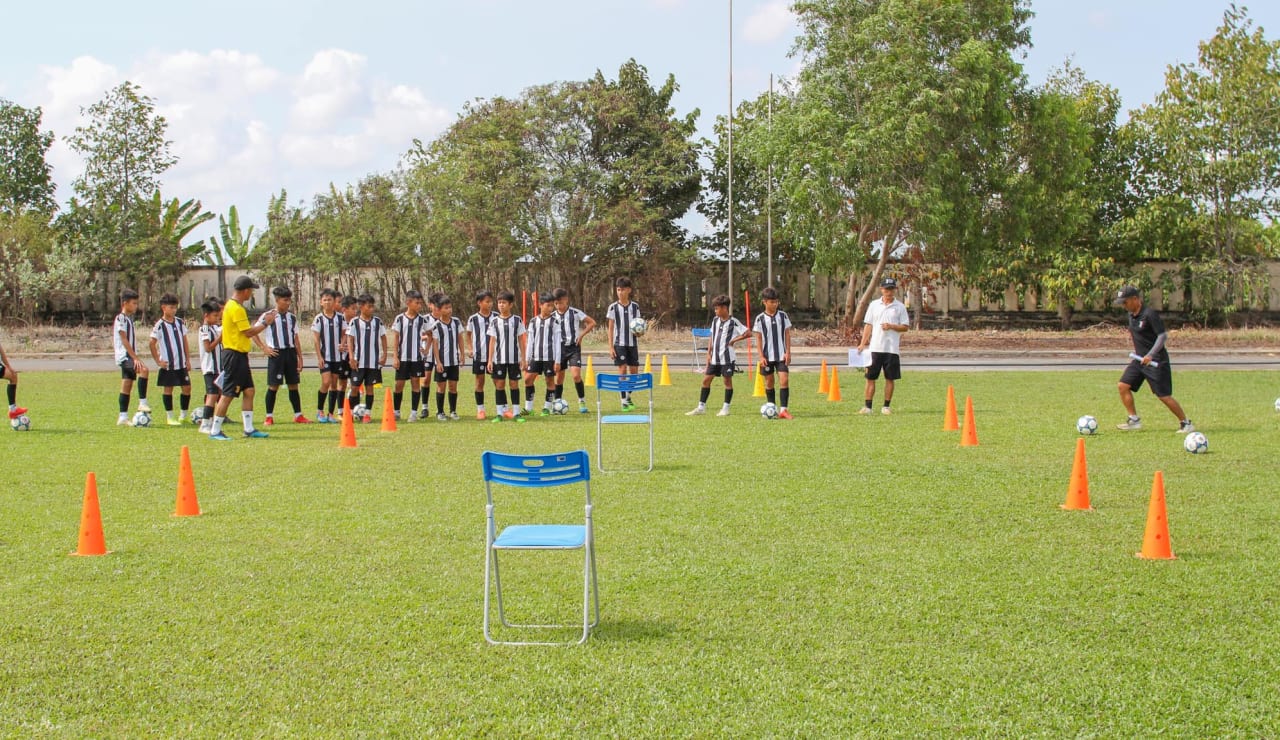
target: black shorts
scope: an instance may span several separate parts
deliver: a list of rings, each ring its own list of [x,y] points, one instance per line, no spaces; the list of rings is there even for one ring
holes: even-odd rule
[[[507,380],[505,379],[517,380],[521,378],[522,373],[518,364],[511,364],[495,363],[493,367],[492,375],[495,380]]]
[[[157,385],[160,387],[185,387],[191,385],[189,371],[185,369],[170,369],[160,368],[157,374]]]
[[[351,371],[350,366],[348,361],[326,361],[319,366],[319,370],[321,374],[330,374],[344,380],[349,378]]]
[[[366,393],[371,392],[372,386],[383,383],[382,372],[381,368],[360,368],[352,371],[350,381],[352,385],[361,386],[365,387]]]
[[[395,372],[395,380],[400,381],[419,379],[426,376],[425,364],[421,361],[411,361],[401,360],[400,365]]]
[[[706,376],[730,378],[738,371],[735,363],[732,363],[723,365],[715,364],[707,366],[704,372]]]
[[[579,344],[567,344],[562,347],[562,355],[561,368],[564,369],[571,367],[582,367],[581,348]]]
[[[548,378],[553,378],[556,374],[556,363],[551,360],[540,360],[536,361],[529,361],[527,373],[541,375]]]
[[[487,360],[473,360],[471,364],[471,370],[473,375],[481,376],[487,374]]]
[[[1136,359],[1128,364],[1121,378],[1120,382],[1128,385],[1133,392],[1139,390],[1145,381],[1149,386],[1152,393],[1158,398],[1172,397],[1172,384],[1171,367],[1167,360],[1160,363],[1160,367],[1154,367],[1150,365],[1144,367]]]
[[[623,346],[615,345],[614,348],[615,355],[614,360],[614,365],[619,367],[626,366],[639,366],[639,355],[637,346]]]
[[[864,371],[865,378],[869,380],[879,379],[882,369],[886,380],[897,380],[901,378],[900,355],[893,353],[871,352],[871,364]]]
[[[762,362],[760,366],[760,374],[764,376],[769,376],[778,373],[785,373],[789,372],[788,365],[782,361],[776,361],[774,362]]]
[[[250,367],[248,354],[224,348],[221,358],[222,371],[219,384],[222,396],[237,397],[245,390],[255,388]]]
[[[136,367],[134,361],[127,358],[118,364],[121,370],[121,378],[127,380],[136,380],[137,378]]]
[[[436,383],[453,382],[458,381],[460,374],[460,367],[456,365],[446,366],[448,365],[440,365],[435,368],[433,379]]]
[[[217,383],[218,374],[214,373],[203,373],[205,392],[205,396],[219,396],[221,393]]]
[[[295,385],[299,384],[299,374],[297,352],[295,348],[284,348],[277,350],[278,354],[273,357],[268,357],[267,362],[268,386]]]

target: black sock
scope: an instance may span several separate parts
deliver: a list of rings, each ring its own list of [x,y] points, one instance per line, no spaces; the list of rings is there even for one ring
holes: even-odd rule
[[[558,398],[555,388],[548,388],[545,395],[545,402],[549,404]]]
[[[485,407],[485,393],[481,391],[474,392],[475,402],[478,407]]]
[[[505,406],[507,403],[507,395],[505,389],[499,388],[495,390],[496,405],[501,406]]]
[[[162,399],[163,405],[167,413],[173,411],[173,398],[172,394],[165,394]]]
[[[394,411],[399,412],[401,408],[403,400],[403,392],[393,392],[393,397]],[[416,408],[416,402],[412,405]]]
[[[360,398],[359,393],[360,392],[356,391],[351,393],[349,397],[349,404],[351,407],[353,409],[360,404]]]
[[[724,402],[727,406],[730,404],[734,393],[734,389],[726,387],[724,393]]]
[[[699,403],[704,406],[709,398],[711,390],[710,387],[702,387],[700,391]]]
[[[367,410],[371,412],[371,410],[373,407],[374,400],[374,396],[372,392],[368,392],[365,396],[365,405]]]
[[[891,401],[890,399],[885,399],[883,405],[886,408],[890,407]]]
[[[317,404],[316,408],[319,413],[323,413],[326,406],[326,401],[330,393],[326,391],[317,391]],[[330,409],[333,407],[330,404]]]
[[[444,411],[444,404],[445,398],[444,394],[437,392],[436,397],[436,404],[437,414],[442,414]]]
[[[585,385],[583,380],[579,380],[574,382],[575,389],[578,397],[579,401],[585,401]]]
[[[767,388],[766,391],[766,398],[768,403],[774,404],[776,398],[775,389]]]
[[[557,384],[554,389],[554,397],[558,399],[563,397],[563,384]]]
[[[873,399],[866,399],[865,402],[865,408],[870,409],[872,408],[873,404]]]
[[[339,401],[341,400],[342,394],[342,390],[332,390],[328,392],[328,402],[327,406],[329,415],[334,414],[337,409]]]
[[[143,377],[138,380],[139,398],[142,399],[146,399],[147,395],[148,379],[147,377]]]
[[[458,394],[455,390],[455,392],[448,392],[449,406],[449,410],[451,414],[456,413],[457,403],[458,398]]]
[[[127,413],[130,399],[130,394],[124,393],[119,393],[118,399],[119,409],[120,413]]]
[[[784,387],[780,389],[781,408],[788,408],[789,392],[789,387]]]
[[[273,389],[269,388],[265,395],[265,409],[267,415],[273,415],[277,397],[277,389]]]
[[[525,388],[525,400],[530,402],[534,398],[535,392],[535,387],[532,385],[526,385]]]
[[[202,407],[203,409],[203,418],[206,420],[212,421],[214,414],[214,407],[210,405],[206,405]]]
[[[430,409],[430,388],[425,385],[420,389],[421,407],[424,409]]]
[[[7,388],[7,393],[8,403],[11,405],[16,405],[16,383],[10,383]]]
[[[295,416],[299,415],[302,411],[301,406],[301,398],[300,391],[295,388],[288,390],[289,399],[293,412]]]
[[[188,411],[190,407],[191,395],[189,394],[180,394],[180,409],[184,412]]]

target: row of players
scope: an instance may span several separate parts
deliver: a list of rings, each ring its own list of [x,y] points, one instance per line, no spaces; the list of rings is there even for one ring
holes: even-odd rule
[[[405,294],[405,309],[387,327],[376,314],[376,302],[367,294],[351,298],[328,288],[321,293],[321,310],[311,324],[321,384],[317,396],[317,422],[336,423],[340,401],[347,393],[362,422],[370,422],[374,386],[380,384],[388,358],[388,335],[395,350],[389,361],[395,372],[394,409],[399,420],[406,383],[411,391],[409,422],[428,417],[431,380],[436,384],[436,419],[456,421],[460,369],[469,363],[474,377],[476,419],[486,419],[485,378],[493,377],[498,420],[521,420],[533,411],[536,379],[542,375],[546,386],[542,412],[545,416],[563,395],[565,374],[571,374],[581,414],[587,412],[582,374],[581,342],[598,324],[570,302],[564,288],[538,296],[539,313],[526,324],[514,312],[514,294],[504,290],[496,298],[487,290],[475,295],[476,311],[464,322],[453,315],[452,299],[440,293],[426,299],[414,289]],[[714,376],[724,378],[726,399],[719,415],[727,415],[733,392],[731,378],[736,369],[733,345],[753,335],[760,337],[767,398],[774,404],[775,376],[781,393],[780,418],[792,418],[787,408],[791,324],[772,288],[764,290],[765,309],[751,332],[732,315],[728,296],[716,296],[704,381],[697,413],[704,408]],[[276,305],[253,328],[252,340],[269,359],[265,425],[272,426],[279,387],[286,385],[295,423],[311,423],[303,413],[298,384],[304,364],[290,289],[281,286],[271,290]],[[151,332],[150,352],[157,367],[168,424],[180,425],[190,407],[192,366],[185,324],[177,319],[178,298],[169,294],[161,298],[162,315]],[[198,344],[206,394],[203,408],[197,411],[202,431],[213,434],[219,400],[226,395],[228,354],[219,350],[225,322],[222,302],[209,298],[204,304]],[[125,290],[113,334],[116,361],[122,372],[118,425],[129,425],[128,406],[134,381],[139,387],[139,412],[151,412],[146,397],[149,370],[136,354],[132,315],[137,309],[138,294]],[[632,284],[625,276],[614,281],[617,300],[606,309],[611,358],[621,373],[639,372],[637,331],[643,324],[640,308],[631,298]],[[233,384],[241,396],[246,436],[263,436],[252,427],[252,379]],[[235,283],[237,294],[260,287],[246,276]],[[174,414],[173,389],[180,388],[180,409]],[[633,408],[632,399],[625,392],[620,399],[624,410]],[[524,380],[524,407],[520,405],[519,381]]]

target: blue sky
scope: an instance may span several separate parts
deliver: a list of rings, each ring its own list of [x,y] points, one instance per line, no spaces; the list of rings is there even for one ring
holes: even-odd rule
[[[6,40],[0,47],[0,97],[45,109],[45,126],[62,138],[80,123],[79,112],[124,78],[138,82],[166,116],[179,164],[164,177],[165,196],[199,197],[206,208],[221,213],[234,203],[248,222],[261,224],[269,195],[287,187],[291,201],[306,200],[332,182],[342,185],[393,167],[415,137],[430,140],[448,126],[468,99],[517,94],[529,85],[589,77],[599,68],[610,76],[630,57],[647,67],[655,83],[674,73],[681,90],[674,102],[679,114],[700,108],[703,133],[728,109],[729,0],[475,0],[449,3],[427,0],[282,2],[234,0],[205,4],[133,0],[128,3],[20,3],[5,9]],[[1222,0],[1033,0],[1032,47],[1023,61],[1033,84],[1069,57],[1091,77],[1119,88],[1127,110],[1151,101],[1162,87],[1166,65],[1195,60],[1196,44],[1214,33],[1228,4]],[[769,75],[792,76],[798,63],[788,55],[796,29],[785,0],[733,0],[735,100],[750,99],[767,89]],[[61,141],[50,153],[63,202],[81,165]],[[1250,6],[1250,16],[1274,38],[1280,30],[1280,2]]]

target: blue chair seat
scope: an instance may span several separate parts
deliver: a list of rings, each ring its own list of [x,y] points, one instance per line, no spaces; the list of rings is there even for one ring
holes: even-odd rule
[[[622,415],[613,415],[603,416],[600,420],[600,424],[649,424],[649,415],[630,415],[624,414]]]
[[[494,541],[493,547],[500,549],[539,548],[537,549],[557,548],[576,549],[584,546],[586,541],[586,528],[582,525],[511,525],[504,529]]]

